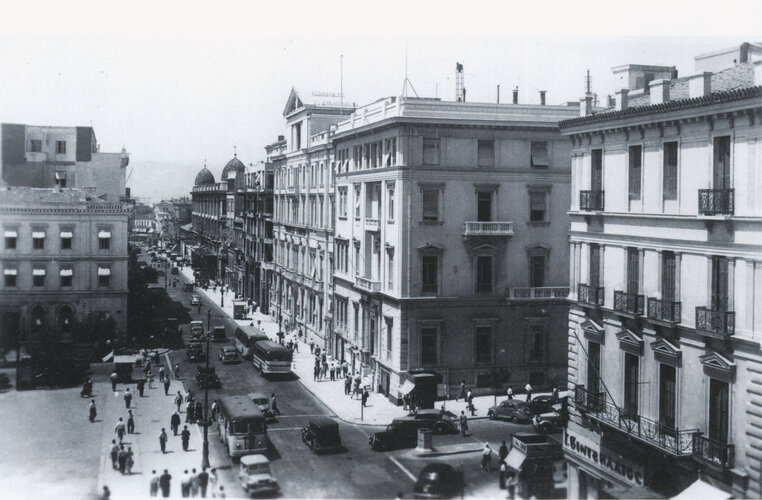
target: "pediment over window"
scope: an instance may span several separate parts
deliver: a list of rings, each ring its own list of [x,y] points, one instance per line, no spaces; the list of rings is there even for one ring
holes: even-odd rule
[[[442,253],[444,249],[443,247],[436,245],[432,243],[427,243],[416,247],[417,251],[421,253],[426,253],[430,254],[435,253]]]
[[[635,354],[642,355],[644,341],[643,338],[631,330],[627,329],[623,329],[615,335],[620,343],[620,348],[627,351]]]
[[[735,377],[736,364],[732,361],[716,352],[712,352],[698,358],[704,367],[705,374],[711,377],[728,382],[733,382]]]
[[[594,341],[599,343],[603,343],[604,338],[605,330],[601,325],[592,320],[589,319],[584,321],[581,325],[582,330],[587,338]]]
[[[654,356],[657,361],[675,366],[679,365],[682,353],[681,349],[665,339],[661,338],[650,344],[651,349],[654,353]]]
[[[496,246],[489,244],[480,244],[482,245],[477,245],[472,248],[473,253],[479,255],[493,255],[497,253],[498,249]]]

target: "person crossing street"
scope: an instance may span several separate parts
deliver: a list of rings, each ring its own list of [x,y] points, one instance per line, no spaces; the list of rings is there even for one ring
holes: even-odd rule
[[[94,422],[97,414],[97,412],[94,398],[90,403],[89,406],[89,420],[92,424]]]

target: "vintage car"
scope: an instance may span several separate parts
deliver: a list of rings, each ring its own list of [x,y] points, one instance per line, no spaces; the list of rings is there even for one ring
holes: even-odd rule
[[[191,292],[194,291],[194,284],[192,283],[185,283],[183,287],[183,290],[187,292]]]
[[[191,305],[197,306],[200,302],[200,297],[197,295],[192,295],[191,298]],[[192,287],[191,290],[192,292]]]
[[[563,429],[563,425],[561,413],[561,404],[555,404],[552,411],[535,415],[532,421],[533,426],[537,431],[545,433],[559,432]]]
[[[203,325],[202,321],[195,320],[190,322],[190,331],[189,342],[199,342],[205,340]]]
[[[270,462],[268,458],[261,454],[254,454],[252,455],[245,455],[240,458],[240,469],[238,475],[239,481],[244,491],[247,495],[270,494],[277,493],[280,488],[278,483],[272,476],[270,469]]]
[[[225,345],[220,348],[218,356],[220,360],[223,364],[240,362],[240,360],[237,349],[234,345]]]
[[[559,402],[552,396],[550,395],[540,395],[532,398],[527,404],[531,412],[535,415],[545,413],[552,412],[554,405]]]
[[[301,433],[303,441],[316,453],[327,451],[338,451],[342,449],[342,444],[337,423],[330,418],[315,417],[310,419],[308,425],[302,429]]]
[[[221,388],[221,383],[218,376],[216,374],[214,367],[207,367],[198,366],[196,376],[196,381],[198,386],[203,389],[208,387],[211,388]]]
[[[421,421],[426,421],[435,434],[459,433],[458,421],[458,417],[453,413],[449,411],[443,411],[440,409],[422,409],[415,413],[413,419]]]
[[[223,342],[227,340],[225,328],[224,326],[218,325],[213,328],[211,336],[211,340],[215,342]]]
[[[493,420],[496,419],[506,419],[512,422],[525,423],[529,423],[533,417],[532,412],[526,403],[515,399],[510,399],[501,402],[500,404],[491,407],[488,411],[488,417]]]
[[[202,343],[197,342],[193,342],[188,345],[186,351],[186,358],[190,361],[196,362],[200,361],[204,361],[206,357],[204,349]]]
[[[266,394],[257,392],[249,393],[250,399],[257,405],[264,416],[269,420],[274,419],[274,413],[270,407],[270,400]]]
[[[393,420],[384,431],[377,432],[371,435],[368,442],[373,450],[390,450],[415,447],[417,442],[417,436],[418,430],[422,428],[423,422],[417,421],[412,417],[401,417]]]
[[[462,472],[456,470],[451,465],[439,462],[435,462],[425,466],[420,473],[418,479],[415,484],[413,494],[415,498],[430,498],[441,499],[452,498],[456,496],[462,496],[464,488],[464,482]]]

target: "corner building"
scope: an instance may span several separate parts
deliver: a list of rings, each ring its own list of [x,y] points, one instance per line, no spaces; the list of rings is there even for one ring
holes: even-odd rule
[[[332,354],[372,380],[373,388],[399,404],[409,387],[407,374],[418,369],[438,373],[446,386],[455,387],[463,380],[478,391],[530,382],[536,387],[548,387],[565,379],[568,276],[567,214],[570,176],[569,142],[561,137],[557,123],[578,114],[576,106],[559,106],[448,102],[437,99],[389,97],[360,108],[338,126],[332,136],[336,178],[336,210],[334,244],[333,334],[328,345]]]
[[[612,108],[592,110],[590,96],[582,100],[581,117],[560,122],[561,131],[572,142],[572,193],[570,242],[569,387],[575,393],[563,446],[568,463],[568,495],[574,498],[659,498],[677,495],[698,479],[738,499],[761,495],[762,423],[762,219],[762,88],[760,84],[760,47],[745,46],[696,57],[696,75],[678,78],[672,67],[623,66],[613,69],[631,84],[618,92]]]

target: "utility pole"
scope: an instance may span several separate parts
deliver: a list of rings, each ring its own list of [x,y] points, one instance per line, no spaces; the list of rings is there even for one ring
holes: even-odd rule
[[[207,378],[204,391],[204,430],[202,454],[202,463],[201,465],[202,469],[210,467],[209,458],[209,448],[208,437],[209,417],[208,396],[209,380]],[[209,332],[206,337],[206,375],[204,376],[208,377],[209,371],[210,345],[210,336]]]

